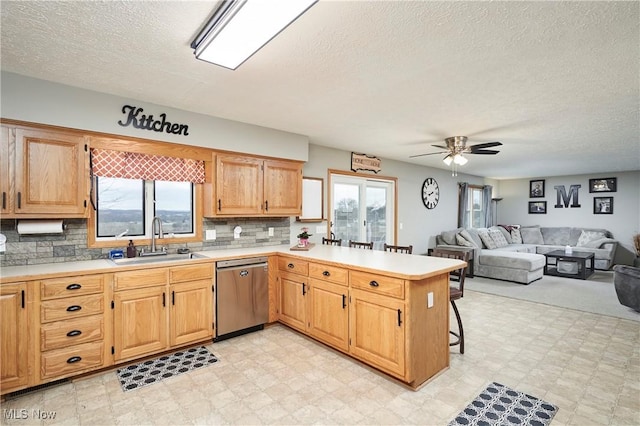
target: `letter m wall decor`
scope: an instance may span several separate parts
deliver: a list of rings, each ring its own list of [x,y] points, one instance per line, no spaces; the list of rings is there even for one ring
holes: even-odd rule
[[[565,208],[569,207],[573,208],[577,208],[581,207],[579,203],[579,188],[581,187],[580,183],[575,185],[571,185],[569,190],[569,194],[566,193],[565,186],[563,185],[553,186],[557,194],[557,201],[554,207],[557,208]]]

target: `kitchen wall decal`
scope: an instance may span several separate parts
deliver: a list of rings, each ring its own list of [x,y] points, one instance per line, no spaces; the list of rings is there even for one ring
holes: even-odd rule
[[[351,170],[355,172],[360,171],[371,171],[375,173],[380,172],[381,168],[381,160],[375,156],[371,156],[364,154],[356,153],[352,152],[351,165]]]
[[[188,136],[188,125],[184,124],[172,123],[166,120],[166,114],[164,113],[160,114],[161,120],[156,120],[153,115],[148,115],[142,114],[144,108],[141,108],[129,105],[124,105],[122,108],[122,113],[126,115],[126,123],[119,119],[118,124],[124,127],[131,126],[138,129],[142,129],[159,132],[165,132],[171,134],[176,134]]]
[[[578,208],[582,206],[579,203],[578,197],[579,191],[578,191],[581,186],[579,183],[574,185],[570,185],[569,194],[567,194],[564,185],[560,185],[554,186],[557,194],[557,201],[554,207],[557,208],[569,207],[574,208]]]

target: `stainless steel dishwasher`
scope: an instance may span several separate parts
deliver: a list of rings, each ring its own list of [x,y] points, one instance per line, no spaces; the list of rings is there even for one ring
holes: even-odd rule
[[[262,329],[268,321],[268,270],[267,257],[258,257],[256,258],[222,261],[216,262],[215,321],[216,335],[213,341],[217,341]]]

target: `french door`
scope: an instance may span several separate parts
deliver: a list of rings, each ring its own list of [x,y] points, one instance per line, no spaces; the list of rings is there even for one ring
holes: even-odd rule
[[[382,249],[384,244],[394,244],[395,238],[395,196],[396,184],[395,180],[379,179],[334,173],[330,173],[330,222],[332,238],[338,238],[343,240],[343,245],[348,245],[349,240],[368,242],[374,241],[374,249]]]

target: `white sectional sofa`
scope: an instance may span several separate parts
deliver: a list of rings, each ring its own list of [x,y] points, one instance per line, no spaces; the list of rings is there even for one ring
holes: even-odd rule
[[[436,246],[442,248],[458,248],[463,247],[472,248],[474,252],[474,275],[528,284],[542,277],[545,263],[545,253],[570,246],[577,251],[594,252],[596,269],[606,270],[612,268],[617,242],[608,230],[571,227],[550,227],[509,225],[502,225],[488,228],[457,229],[443,232],[436,237]]]

